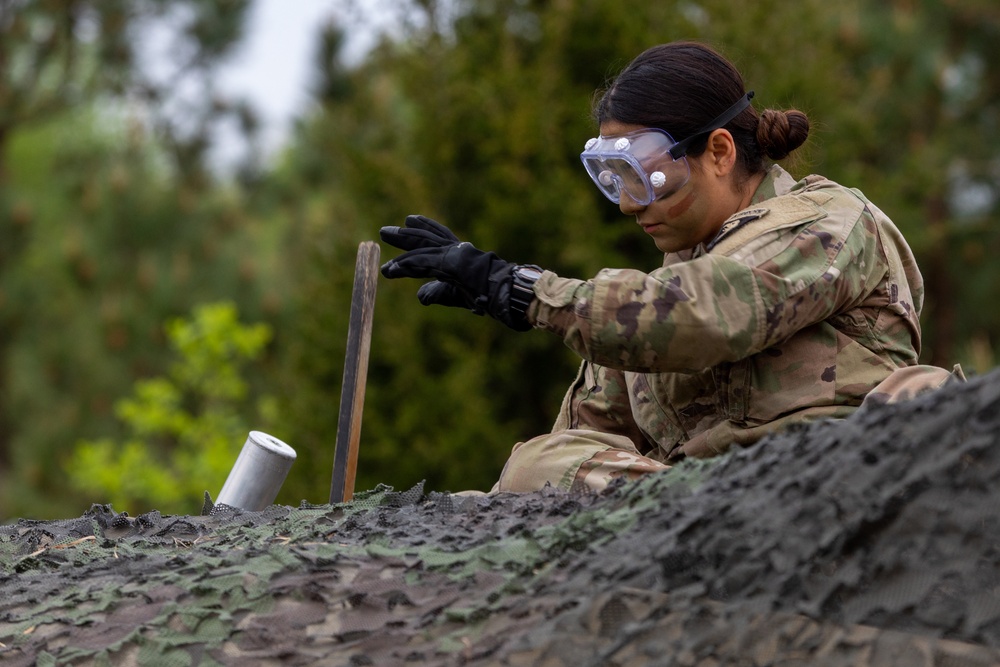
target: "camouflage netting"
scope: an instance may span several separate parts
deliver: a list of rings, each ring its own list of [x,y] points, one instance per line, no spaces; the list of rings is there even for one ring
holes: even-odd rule
[[[4,665],[210,665],[214,664],[463,665],[926,665],[1000,665],[1000,527],[995,480],[1000,479],[1000,374],[994,373],[905,403],[860,412],[849,420],[794,430],[712,463],[691,464],[595,495],[557,493],[468,497],[380,488],[342,506],[272,507],[260,514],[218,508],[212,516],[126,516],[97,505],[78,520],[18,523],[0,528],[0,658]]]

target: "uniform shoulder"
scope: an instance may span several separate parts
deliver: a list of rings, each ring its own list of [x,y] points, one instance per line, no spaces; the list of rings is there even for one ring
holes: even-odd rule
[[[795,182],[785,181],[790,187],[776,189],[775,196],[759,200],[751,207],[738,212],[725,221],[707,249],[713,253],[748,258],[752,256],[759,258],[788,246],[806,225],[820,224],[822,233],[842,236],[865,216],[866,200],[856,192],[822,176],[812,175]]]
[[[803,178],[795,183],[787,194],[803,196],[812,201],[819,203],[823,202],[840,201],[856,206],[869,205],[869,201],[859,189],[845,186],[822,175],[813,174]]]

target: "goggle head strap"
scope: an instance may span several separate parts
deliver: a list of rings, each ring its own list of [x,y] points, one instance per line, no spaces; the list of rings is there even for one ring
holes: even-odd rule
[[[754,91],[749,91],[728,109],[708,124],[691,135],[673,145],[668,151],[675,160],[685,156],[690,145],[705,135],[724,126],[750,105],[750,101],[754,95]]]

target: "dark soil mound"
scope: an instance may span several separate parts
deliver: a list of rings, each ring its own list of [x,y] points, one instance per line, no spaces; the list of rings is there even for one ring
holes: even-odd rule
[[[850,419],[796,429],[714,462],[690,464],[595,495],[552,492],[479,498],[379,488],[344,506],[279,507],[252,514],[219,508],[209,517],[162,517],[156,512],[132,519],[99,505],[77,520],[20,523],[0,528],[0,659],[5,664],[100,664],[589,665],[1000,665],[1000,528],[995,481],[1000,475],[1000,374],[995,373],[900,404],[861,411]]]

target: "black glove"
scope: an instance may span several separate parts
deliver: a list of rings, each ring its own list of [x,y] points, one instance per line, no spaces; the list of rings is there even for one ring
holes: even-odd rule
[[[460,243],[459,239],[446,227],[424,216],[409,216],[406,221],[406,228],[384,226],[380,231],[381,238],[388,243],[405,250],[412,250],[420,248],[435,248]],[[469,295],[456,284],[433,280],[421,286],[417,293],[418,299],[423,305],[435,304],[454,307],[461,307],[476,311],[474,302],[477,295]],[[381,268],[384,275],[389,262]],[[483,314],[481,310],[476,314]]]
[[[467,308],[478,314],[487,314],[515,330],[526,331],[532,328],[521,311],[511,310],[512,273],[517,266],[498,257],[495,253],[480,251],[469,243],[460,241],[448,228],[424,216],[408,216],[404,227],[390,226],[381,228],[380,236],[383,241],[407,251],[382,265],[381,274],[390,279],[404,277],[435,279],[419,288],[418,297],[423,305],[434,304]]]

